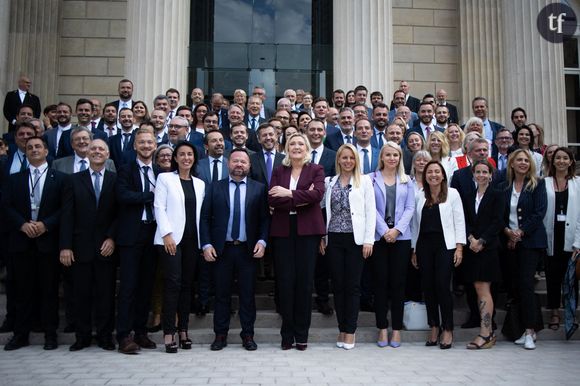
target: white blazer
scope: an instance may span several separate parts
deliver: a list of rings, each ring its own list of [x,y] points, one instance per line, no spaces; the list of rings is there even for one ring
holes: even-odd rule
[[[580,213],[580,177],[574,177],[568,181],[568,193],[567,210],[565,226],[564,247],[564,251],[571,252],[573,249],[573,245],[580,245],[580,234],[577,230]],[[547,239],[547,256],[554,256],[554,224],[556,208],[555,207],[555,192],[553,184],[553,177],[546,177],[545,182],[547,197],[547,210],[543,221],[546,229]]]
[[[175,171],[158,174],[155,190],[154,206],[157,225],[154,241],[154,245],[164,245],[163,240],[163,236],[170,234],[177,245],[182,239],[186,221],[185,202],[185,197],[179,176]],[[196,197],[196,223],[198,243],[199,248],[199,239],[201,210],[205,193],[205,183],[200,179],[192,176],[192,181]]]
[[[446,246],[448,250],[456,249],[456,244],[466,244],[466,232],[463,205],[459,194],[455,188],[448,188],[447,200],[439,205],[440,217]],[[420,229],[422,211],[426,201],[424,193],[416,195],[416,202],[415,215],[413,219],[412,248],[415,249]]]
[[[375,241],[374,237],[376,221],[376,213],[374,191],[370,177],[367,175],[361,175],[360,184],[358,188],[354,186],[352,177],[350,183],[352,187],[349,193],[349,201],[351,212],[351,216],[355,243],[358,245],[369,244],[373,245]],[[327,232],[331,217],[331,195],[332,189],[339,179],[339,175],[325,178],[325,197],[324,199],[327,218]]]
[[[455,157],[443,157],[440,162],[443,166],[445,170],[447,176],[448,186],[450,186],[452,177],[455,171],[459,169]]]

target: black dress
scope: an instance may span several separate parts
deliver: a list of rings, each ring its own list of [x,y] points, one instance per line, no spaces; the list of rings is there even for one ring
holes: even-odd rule
[[[482,239],[486,240],[483,250],[477,253],[473,252],[469,247],[469,241],[464,250],[464,257],[462,271],[464,277],[467,282],[498,282],[501,278],[498,250],[499,242],[499,234],[502,228],[503,202],[501,194],[495,191],[490,187],[485,191],[476,214],[475,209],[475,200],[477,191],[470,195],[464,200],[464,210],[466,218],[466,227],[468,235],[472,235],[477,239]]]

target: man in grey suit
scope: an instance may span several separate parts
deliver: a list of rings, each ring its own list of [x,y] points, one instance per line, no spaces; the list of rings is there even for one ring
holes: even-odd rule
[[[71,136],[70,140],[74,153],[73,155],[58,159],[54,161],[52,167],[57,170],[66,174],[71,174],[86,170],[89,165],[88,154],[89,146],[93,138],[91,131],[89,128],[82,126],[78,126],[71,130]],[[107,159],[105,166],[106,170],[113,172],[116,172],[113,160]]]

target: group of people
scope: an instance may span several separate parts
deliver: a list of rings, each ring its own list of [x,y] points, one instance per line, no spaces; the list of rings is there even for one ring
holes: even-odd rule
[[[193,107],[179,105],[180,93],[174,88],[155,98],[151,114],[143,101],[132,101],[133,83],[125,79],[119,83],[119,100],[105,105],[101,113],[99,100],[80,98],[76,104],[77,125],[71,125],[72,107],[65,103],[56,104],[54,118],[45,107],[48,129],[39,118],[39,108],[26,103],[29,84],[20,79],[18,95],[21,99],[13,117],[6,114],[12,128],[4,137],[9,149],[1,159],[2,236],[7,247],[4,259],[7,269],[7,317],[2,328],[15,333],[3,349],[12,350],[28,345],[29,332],[37,329],[45,333],[45,350],[57,348],[59,278],[62,272],[67,308],[77,339],[70,349],[75,352],[91,345],[94,326],[99,347],[127,354],[157,347],[146,332],[150,311],[160,319],[166,353],[192,348],[188,333],[195,274],[199,271],[199,299],[207,301],[210,286],[215,290],[213,351],[227,347],[233,282],[237,280],[242,347],[255,351],[254,325],[256,319],[255,282],[259,261],[271,256],[275,273],[277,309],[282,318],[281,349],[307,350],[314,287],[320,312],[333,314],[327,298],[330,279],[339,331],[336,346],[348,350],[355,348],[358,311],[370,302],[376,317],[378,347],[400,347],[404,303],[407,298],[424,298],[430,330],[426,345],[449,349],[453,343],[453,300],[451,285],[456,272],[463,283],[469,283],[471,317],[481,329],[467,349],[491,348],[495,344],[493,284],[503,281],[520,308],[525,329],[516,343],[535,349],[536,306],[533,276],[545,252],[549,305],[558,324],[562,281],[569,258],[576,256],[580,247],[579,185],[572,151],[563,147],[542,145],[520,107],[513,112],[514,131],[489,120],[486,98],[473,99],[474,116],[461,127],[443,89],[420,100],[410,96],[407,82],[402,81],[389,108],[378,91],[372,94],[372,108],[366,105],[367,91],[364,86],[355,87],[353,102],[341,89],[333,92],[332,102],[304,94],[300,106],[295,90],[286,90],[274,113],[264,107],[265,90],[258,86],[249,98],[243,90],[235,90],[233,104],[216,92],[206,105],[202,89],[192,90]],[[391,311],[391,333],[387,315]]]

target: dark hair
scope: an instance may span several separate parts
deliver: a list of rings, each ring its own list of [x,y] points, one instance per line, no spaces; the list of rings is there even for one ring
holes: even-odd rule
[[[389,110],[388,106],[384,103],[382,102],[380,102],[376,104],[373,108],[373,114],[375,110],[379,108],[387,108],[385,109]]]
[[[117,106],[115,102],[110,102],[106,104],[103,107],[103,113],[104,111],[107,107],[114,107],[116,112],[117,110]]]
[[[121,108],[118,112],[119,117],[123,111],[129,111],[133,112],[131,108],[125,107],[123,108]]]
[[[186,110],[190,112],[191,113],[193,113],[191,108],[190,107],[185,105],[182,105],[177,108],[176,114],[179,114],[179,112]]]
[[[32,106],[29,104],[23,104],[19,106],[17,110],[17,115],[20,114],[21,110],[24,108],[28,108],[32,110],[34,115],[34,110],[33,106]]]
[[[249,157],[249,155],[248,151],[244,148],[233,148],[230,152],[229,157],[230,157],[235,153],[239,152],[244,153]]]
[[[338,93],[341,94],[345,94],[345,92],[341,89],[337,89],[333,91],[333,95]]]
[[[36,133],[36,130],[32,123],[31,124],[30,120],[25,120],[27,121],[20,122],[16,122],[14,126],[14,133],[17,133],[21,127],[25,127],[31,129]]]
[[[193,119],[192,126],[194,129],[199,123],[197,119],[197,112],[198,108],[203,107],[205,107],[207,112],[208,111],[212,110],[208,107],[208,105],[202,102],[201,103],[197,104],[194,109],[192,115],[193,115]],[[203,117],[202,119],[202,124],[203,122]]]
[[[256,135],[260,136],[259,135],[260,131],[265,129],[268,128],[273,128],[269,122],[265,122],[265,123],[260,124],[256,130]]]
[[[39,136],[35,136],[37,135],[27,138],[25,147],[26,146],[30,140],[35,140],[37,139],[41,141],[45,149],[48,149],[48,145],[44,138]]]
[[[424,95],[422,99],[423,100],[425,100],[427,98],[434,98],[435,100],[435,96],[433,94],[429,93],[428,93]]]
[[[422,182],[425,196],[426,199],[425,206],[430,207],[436,204],[446,202],[447,198],[448,191],[447,184],[447,177],[445,169],[439,161],[431,160],[425,166],[422,178]],[[440,169],[442,173],[443,177],[441,184],[441,190],[437,198],[436,203],[432,198],[429,184],[427,183],[426,172],[428,168],[431,164],[436,164]]]
[[[520,131],[525,129],[529,132],[530,136],[529,150],[532,150],[534,145],[534,135],[532,129],[527,126],[528,125],[524,125],[518,128],[517,128],[513,134],[514,144],[514,148],[520,148],[520,145],[517,139],[518,135]]]
[[[382,100],[384,98],[383,94],[379,91],[373,91],[370,95],[371,99],[374,96],[380,96]]]
[[[198,162],[198,158],[197,151],[195,147],[192,143],[185,141],[179,141],[174,149],[172,154],[171,165],[171,171],[178,171],[178,165],[176,159],[178,152],[180,148],[186,146],[192,149],[194,156],[194,161],[191,167],[190,172],[190,176],[196,176],[196,167]]]
[[[428,105],[432,107],[434,106],[429,102],[421,101],[419,108],[419,111],[423,105]]]
[[[493,174],[495,170],[495,167],[486,159],[482,160],[479,160],[474,162],[471,166],[472,174],[475,170],[476,166],[483,164],[483,165],[487,166],[488,170],[489,170],[490,174]]]
[[[209,137],[210,133],[219,133],[224,139],[224,136],[222,132],[218,129],[214,129],[209,131],[208,131],[204,137],[203,141],[204,145],[208,145]]]
[[[317,104],[319,102],[325,102],[328,108],[328,102],[326,98],[322,96],[318,97],[313,101],[313,106]]]
[[[72,107],[68,104],[64,102],[59,102],[57,105],[57,109],[60,106],[66,106],[72,114]]]
[[[176,93],[178,94],[178,98],[180,98],[180,94],[178,90],[174,88],[169,88],[165,93],[166,97],[168,95],[166,94],[172,93]]]
[[[133,102],[131,110],[133,111],[133,109],[137,104],[141,104],[144,106],[145,110],[145,114],[143,118],[144,121],[149,121],[150,119],[149,110],[147,105],[144,101],[140,100],[138,100]]]
[[[517,107],[513,109],[511,113],[511,119],[513,120],[515,113],[519,111],[520,113],[521,111],[526,119],[527,119],[527,114],[525,110],[521,107]]]
[[[86,104],[90,104],[91,106],[91,111],[94,107],[93,102],[90,100],[86,98],[79,98],[76,103],[75,109],[78,108],[79,105]]]
[[[55,111],[57,109],[57,105],[55,104],[51,104],[47,106],[43,109],[43,114],[45,115],[52,111]]]
[[[355,87],[354,91],[355,95],[358,91],[364,91],[368,93],[368,89],[363,85],[359,85]]]
[[[549,174],[547,175],[554,177],[556,173],[554,162],[553,162],[556,155],[559,151],[566,153],[570,157],[571,163],[568,169],[567,173],[565,177],[567,179],[571,179],[575,177],[576,163],[573,152],[569,148],[563,147],[558,147],[554,152],[552,156],[552,160],[550,162]]]

